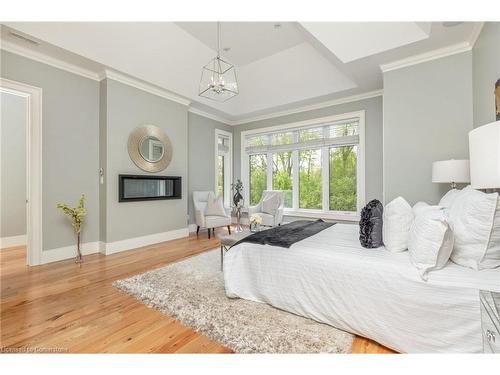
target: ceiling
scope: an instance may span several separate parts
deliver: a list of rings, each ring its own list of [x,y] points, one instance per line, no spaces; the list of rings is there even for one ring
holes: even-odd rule
[[[225,103],[218,103],[198,96],[198,87],[202,66],[215,56],[217,47],[216,22],[22,22],[3,23],[1,38],[5,45],[17,46],[98,74],[105,69],[111,69],[177,95],[189,101],[192,108],[225,119],[229,122],[242,122],[253,117],[382,89],[382,72],[379,66],[440,49],[471,45],[480,30],[482,23],[464,22],[448,28],[440,22],[302,22],[221,22],[221,56],[236,65],[240,94]],[[13,32],[37,41],[36,45],[14,36]]]

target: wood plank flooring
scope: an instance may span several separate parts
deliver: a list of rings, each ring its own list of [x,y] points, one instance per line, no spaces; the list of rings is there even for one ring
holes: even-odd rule
[[[108,256],[97,254],[85,256],[83,265],[79,266],[70,260],[34,267],[26,266],[26,252],[24,246],[0,250],[0,352],[25,351],[87,353],[232,353],[229,349],[173,319],[145,306],[137,300],[111,286],[113,281],[163,266],[171,262],[215,248],[219,245],[218,238],[208,239],[205,232],[182,239],[166,242]],[[352,353],[393,353],[392,351],[368,339],[356,337],[352,347]]]

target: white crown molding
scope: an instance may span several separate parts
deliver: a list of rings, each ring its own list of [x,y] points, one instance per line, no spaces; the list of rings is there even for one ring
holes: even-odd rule
[[[442,48],[416,55],[403,59],[380,65],[380,68],[384,73],[390,71],[419,64],[438,59],[460,53],[472,50],[472,46],[469,41],[456,44]]]
[[[187,110],[190,112],[213,120],[216,121],[223,123],[227,125],[231,125],[231,120],[222,117],[214,114],[212,114],[196,108],[191,107]]]
[[[320,109],[328,107],[347,103],[354,102],[376,97],[383,95],[383,90],[376,90],[368,92],[337,99],[335,99],[318,103],[287,110],[275,112],[259,116],[244,118],[240,120],[231,121],[227,124],[234,126],[245,124],[251,122],[280,117],[292,114]]]
[[[469,43],[471,46],[473,48],[484,26],[485,22],[479,22],[474,26],[473,31],[469,39]]]
[[[95,72],[81,67],[73,64],[68,63],[59,59],[54,58],[42,53],[35,51],[32,49],[23,47],[8,41],[2,39],[0,42],[0,49],[43,63],[59,69],[67,71],[71,73],[76,74],[99,82],[99,74]]]
[[[108,78],[136,88],[154,95],[159,96],[178,103],[186,106],[190,105],[191,101],[183,97],[173,93],[169,91],[148,83],[126,75],[110,69],[107,69],[99,75],[100,80]]]

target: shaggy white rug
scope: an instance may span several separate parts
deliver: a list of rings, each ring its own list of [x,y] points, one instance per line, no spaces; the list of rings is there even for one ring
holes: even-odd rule
[[[123,280],[116,281],[113,285],[167,315],[175,317],[184,324],[220,343],[238,353],[349,353],[352,344],[353,336],[336,328],[274,308],[268,305],[240,299],[231,299],[226,297],[224,288],[223,275],[220,269],[220,250],[213,250],[161,268]]]

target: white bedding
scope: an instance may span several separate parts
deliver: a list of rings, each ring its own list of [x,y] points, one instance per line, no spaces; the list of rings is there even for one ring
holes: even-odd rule
[[[416,269],[410,262],[408,252],[390,253],[382,247],[377,249],[364,249],[358,242],[358,225],[337,224],[288,248],[246,243],[239,244],[228,251],[224,258],[224,276],[227,297],[236,297],[269,304],[281,309],[304,316],[371,339],[400,352],[414,353],[445,352],[482,352],[482,341],[478,289],[500,292],[500,269],[472,270],[450,262],[441,270],[430,272],[428,282],[423,282]]]

